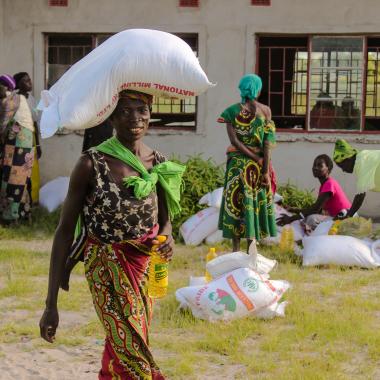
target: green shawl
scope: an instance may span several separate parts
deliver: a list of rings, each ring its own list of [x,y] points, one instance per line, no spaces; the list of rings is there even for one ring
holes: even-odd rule
[[[150,172],[145,168],[140,159],[127,148],[115,137],[112,137],[107,140],[96,147],[96,150],[116,158],[124,162],[138,172],[142,176],[132,176],[124,178],[123,182],[125,186],[134,188],[134,194],[136,198],[140,199],[148,196],[156,187],[156,183],[159,182],[165,192],[165,196],[170,219],[181,211],[180,203],[180,199],[182,183],[182,176],[186,168],[186,166],[170,161],[166,161],[156,165],[152,168]]]

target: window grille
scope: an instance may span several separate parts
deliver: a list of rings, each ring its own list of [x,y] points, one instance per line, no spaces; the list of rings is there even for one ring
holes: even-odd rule
[[[179,6],[182,7],[199,7],[199,0],[180,0],[179,2]]]

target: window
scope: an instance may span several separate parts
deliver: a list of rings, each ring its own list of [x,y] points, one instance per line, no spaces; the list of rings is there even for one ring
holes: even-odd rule
[[[298,37],[294,38],[286,37],[259,37],[259,60],[258,71],[263,81],[263,87],[260,100],[271,107],[273,119],[278,128],[305,128],[305,117],[307,109],[307,61],[308,41],[307,37]]]
[[[182,7],[199,7],[199,0],[179,0],[179,6]]]
[[[45,40],[46,58],[47,56],[45,75],[45,87],[49,88],[75,63],[112,35],[110,34],[75,34],[68,33],[64,34],[45,34]],[[185,100],[173,99],[155,98],[152,109],[151,120],[151,127],[158,129],[169,129],[196,130],[197,101],[197,97],[193,97]],[[183,33],[185,34],[176,34],[181,38],[188,43],[196,55],[198,55],[198,34]]]
[[[271,107],[274,121],[279,129],[297,129],[313,131],[340,131],[353,132],[380,131],[380,37],[344,36],[259,36],[258,41],[258,72],[263,80],[263,88],[260,100],[267,104]]]
[[[68,5],[68,0],[49,0],[49,6],[60,7],[67,7]]]
[[[262,6],[270,6],[271,4],[271,0],[251,0],[251,5]]]
[[[68,33],[66,34],[51,34],[45,35],[45,45],[47,61],[46,60],[45,81],[45,86],[49,88],[75,63],[81,59],[94,48],[99,45],[112,35],[108,34],[101,34],[97,35],[85,34],[74,34]]]
[[[151,121],[150,125],[158,129],[176,129],[180,128],[183,130],[196,130],[197,97],[192,97],[185,100],[173,99],[155,98],[152,109]],[[181,38],[190,46],[195,54],[198,55],[198,34],[176,34]]]

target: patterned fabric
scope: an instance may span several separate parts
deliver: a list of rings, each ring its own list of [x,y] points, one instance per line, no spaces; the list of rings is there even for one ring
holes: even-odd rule
[[[147,104],[149,106],[151,106],[153,102],[153,96],[149,94],[144,93],[132,90],[124,90],[119,93],[119,97],[122,98],[127,98],[135,100],[140,100]]]
[[[16,93],[15,92],[9,93],[8,91],[7,96],[5,99],[1,100],[0,107],[0,138],[5,132],[6,134],[6,129],[8,125],[14,116],[19,106],[20,102],[20,96]]]
[[[30,183],[34,158],[33,137],[33,131],[27,129],[15,122],[13,118],[18,108],[19,103],[18,99],[19,97],[12,93],[4,104],[5,111],[2,115],[2,123],[4,144],[0,164],[1,169],[0,172],[1,179],[0,192],[0,218],[6,221],[14,221],[20,219],[28,219],[31,210]]]
[[[261,186],[262,166],[238,151],[228,153],[223,197],[219,217],[219,227],[223,232],[224,238],[253,238],[260,239],[269,235],[276,236],[276,227],[272,191]],[[265,143],[275,144],[275,128],[273,122],[265,120],[264,118],[252,116],[244,111],[240,104],[235,104],[224,111],[220,118],[233,124],[238,139],[249,148],[260,148],[259,156],[263,156],[264,147]]]
[[[357,154],[358,150],[352,147],[348,142],[343,139],[339,139],[337,140],[336,141],[333,156],[333,158],[336,163],[340,163],[346,159],[350,158]]]
[[[106,243],[111,243],[138,238],[146,234],[158,222],[157,195],[153,192],[145,198],[138,199],[133,196],[133,190],[123,187],[119,187],[112,179],[109,168],[103,153],[91,148],[88,152],[93,162],[95,173],[95,179],[96,183],[93,192],[87,197],[83,211],[85,224],[89,235],[95,236],[100,240]],[[165,158],[159,153],[155,151],[155,159],[156,163],[165,161]]]
[[[143,241],[145,239],[127,241],[122,243],[106,244],[99,242],[96,238],[89,237],[85,251],[85,271],[96,312],[102,323],[106,333],[105,347],[102,360],[102,367],[99,373],[99,379],[165,380],[154,360],[149,348],[149,341],[148,332],[152,316],[152,301],[147,293],[149,254],[151,246]],[[157,233],[157,229],[152,231],[151,238]]]

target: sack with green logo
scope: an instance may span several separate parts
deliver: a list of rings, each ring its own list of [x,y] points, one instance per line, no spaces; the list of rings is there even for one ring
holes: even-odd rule
[[[283,310],[285,305],[278,307],[277,303],[290,285],[287,281],[271,281],[249,268],[240,268],[227,273],[205,285],[185,287],[177,290],[176,295],[177,300],[181,303],[181,307],[189,307],[195,317],[211,321],[224,320],[230,320],[244,317],[250,315],[265,318],[276,315],[278,308],[278,315],[283,315]],[[272,308],[265,313],[264,309]]]

